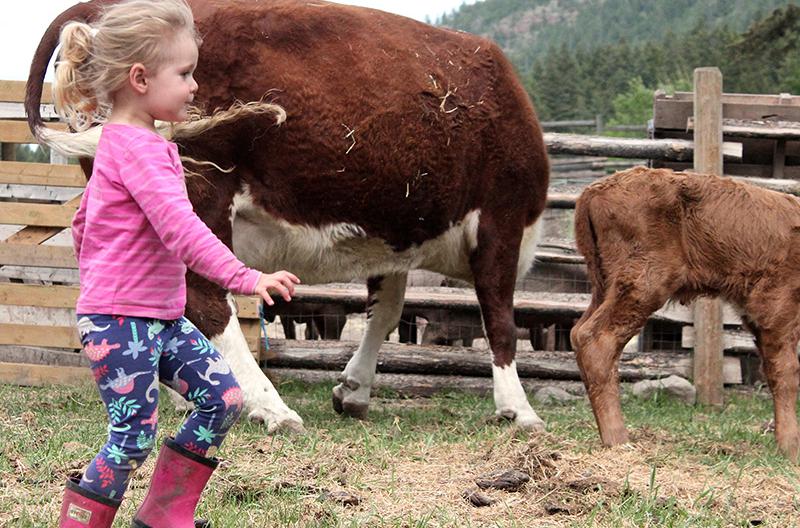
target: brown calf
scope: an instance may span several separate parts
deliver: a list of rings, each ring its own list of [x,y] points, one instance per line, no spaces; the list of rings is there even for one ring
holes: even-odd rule
[[[603,443],[610,446],[628,441],[620,405],[617,364],[623,345],[641,329],[648,317],[670,299],[685,303],[701,295],[720,297],[741,309],[743,323],[754,335],[774,401],[776,439],[781,452],[796,461],[800,444],[795,408],[798,391],[798,361],[796,349],[800,333],[800,199],[720,177],[638,167],[612,175],[588,187],[577,201],[575,216],[576,242],[587,262],[593,293],[591,304],[570,334]]]

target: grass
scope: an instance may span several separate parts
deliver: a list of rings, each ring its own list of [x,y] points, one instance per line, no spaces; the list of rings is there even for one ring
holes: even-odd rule
[[[309,433],[302,436],[266,436],[260,425],[243,422],[233,428],[219,455],[226,460],[214,476],[198,512],[218,527],[500,527],[694,527],[795,526],[800,524],[800,483],[797,470],[776,452],[772,434],[763,432],[771,416],[771,400],[762,393],[728,392],[722,411],[685,405],[660,396],[644,401],[626,396],[623,405],[633,442],[611,450],[600,447],[590,407],[583,400],[561,405],[535,406],[548,425],[548,433],[532,436],[486,419],[494,409],[490,398],[450,392],[431,399],[403,400],[382,393],[373,400],[368,423],[337,417],[330,408],[330,385],[282,384],[279,388],[286,402],[303,416]],[[82,471],[105,439],[104,411],[92,385],[76,387],[42,388],[0,387],[0,526],[35,527],[54,526],[65,477]],[[488,489],[484,493],[498,502],[478,509],[461,498],[464,491],[475,487],[475,479],[487,473],[513,468],[527,472],[532,479],[515,493]],[[114,527],[128,526],[137,503],[143,498],[153,463],[153,456],[133,480]],[[176,430],[182,418],[164,401],[159,435]],[[358,496],[358,505],[344,505],[344,497]]]

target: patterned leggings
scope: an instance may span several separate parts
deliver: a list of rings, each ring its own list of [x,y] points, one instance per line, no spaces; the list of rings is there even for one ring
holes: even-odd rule
[[[85,353],[90,358],[92,370],[109,417],[108,441],[89,465],[80,483],[81,487],[114,499],[122,498],[134,470],[140,467],[154,446],[158,416],[159,379],[195,404],[195,409],[181,427],[175,439],[179,445],[204,457],[212,457],[242,410],[242,393],[227,364],[214,347],[191,322],[184,318],[176,320],[157,320],[124,316],[94,315],[78,315],[78,325]]]

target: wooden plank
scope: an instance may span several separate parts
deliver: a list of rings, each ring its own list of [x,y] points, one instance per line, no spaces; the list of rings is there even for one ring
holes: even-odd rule
[[[24,81],[4,81],[0,80],[0,101],[7,102],[15,102],[20,103],[24,102],[26,82]],[[53,104],[52,87],[51,83],[45,83],[43,86],[41,103],[49,104]]]
[[[795,179],[770,178],[768,173],[772,170],[770,167],[758,166],[758,173],[766,177],[744,176],[725,174],[724,177],[729,177],[741,182],[776,191],[794,195],[800,197],[800,183]],[[551,208],[574,208],[578,194],[567,194],[549,193],[547,206]],[[680,170],[691,170],[691,167],[685,166]],[[784,167],[787,169],[798,169],[798,167]],[[800,169],[795,176],[800,177]]]
[[[723,348],[727,350],[744,352],[747,351],[757,351],[753,335],[748,331],[740,329],[723,329]],[[695,345],[695,334],[694,327],[690,326],[682,327],[681,344],[682,348],[693,348]]]
[[[783,178],[785,174],[786,152],[786,141],[781,139],[776,141],[774,151],[773,157],[772,178]]]
[[[258,296],[251,296],[235,295],[234,297],[237,307],[238,317],[241,319],[259,319],[259,305],[262,299]]]
[[[444,390],[454,390],[479,394],[491,395],[493,391],[493,381],[489,378],[483,378],[459,376],[433,376],[410,374],[384,374],[378,373],[372,386],[373,396],[379,391],[385,389],[392,390],[404,397],[429,397]],[[307,383],[339,382],[340,372],[336,371],[271,368],[265,371],[269,377],[277,382],[285,380],[295,380]],[[526,393],[531,394],[544,387],[559,387],[573,394],[584,394],[583,383],[573,381],[560,381],[522,378],[520,381]]]
[[[48,348],[24,346],[4,345],[0,347],[0,362],[5,363],[15,363],[75,367],[82,367],[86,368],[90,367],[90,360],[85,354],[78,352],[70,352]]]
[[[74,251],[72,247],[62,246],[46,246],[15,243],[7,243],[0,242],[0,265],[17,265],[54,268],[77,268],[77,262],[73,253]]]
[[[31,133],[26,121],[0,120],[0,142],[5,143],[15,143],[36,144],[37,142]],[[46,125],[50,128],[61,131],[67,131],[66,125],[62,123],[49,123]]]
[[[79,165],[56,165],[44,163],[2,161],[0,165],[0,184],[46,185],[51,186],[82,188],[86,186],[86,179]]]
[[[789,122],[800,122],[800,97],[783,98],[775,95],[722,94],[723,117],[736,120],[758,120],[768,116],[772,119]],[[693,114],[693,92],[679,92],[673,95],[656,94],[654,102],[654,125],[656,129],[686,130],[688,120]]]
[[[536,254],[536,262],[548,263],[571,264],[580,265],[585,263],[584,258],[580,255],[570,255],[561,253],[542,251],[538,251]]]
[[[37,283],[40,281],[73,284],[78,284],[79,280],[79,274],[77,269],[36,268],[24,266],[0,266],[0,277],[3,277],[27,282],[34,281]]]
[[[0,203],[6,202],[21,203],[48,204],[62,204],[83,192],[83,189],[62,187],[34,185],[0,184]]]
[[[556,294],[545,292],[515,291],[514,308],[517,316],[532,315],[542,315],[569,322],[581,316],[588,306],[591,298],[591,294]],[[474,290],[465,288],[425,287],[408,287],[405,296],[405,308],[434,309],[449,309],[455,311],[466,311],[479,312],[479,305]],[[294,301],[301,302],[342,304],[356,312],[363,311],[366,304],[367,291],[363,285],[346,283],[336,283],[324,285],[300,285],[296,287]],[[679,323],[691,323],[693,319],[691,309],[678,303],[667,303],[652,316],[654,319]],[[741,319],[733,308],[726,304],[723,311],[725,325],[741,325]]]
[[[58,286],[11,283],[0,283],[0,304],[14,306],[37,306],[51,308],[74,308],[80,291],[79,286]]]
[[[577,194],[555,193],[548,193],[547,202],[547,207],[553,209],[575,209],[575,204],[579,195]]]
[[[677,139],[638,139],[612,138],[600,136],[589,136],[570,134],[544,133],[544,140],[549,154],[566,154],[612,156],[625,158],[671,160],[679,161],[684,160],[691,160],[694,154],[695,146],[692,141]],[[723,146],[724,158],[731,161],[742,161],[742,144],[727,142]]]
[[[0,362],[0,383],[13,385],[26,386],[69,385],[74,385],[93,381],[93,376],[90,369],[83,367],[50,366]]]
[[[74,215],[77,210],[77,206],[67,205],[55,205],[12,203],[6,203],[0,204],[0,224],[25,225],[55,227],[70,227]]]
[[[702,404],[718,406],[723,405],[723,375],[722,304],[718,299],[698,298],[694,304],[694,324],[696,336],[696,345],[694,349],[693,377],[697,392],[697,401]],[[694,167],[697,172],[718,175],[723,175],[722,130],[723,107],[722,102],[722,74],[718,68],[697,68],[694,73],[694,120],[696,124],[694,139],[696,150],[694,160]]]
[[[79,286],[64,286],[38,285],[11,283],[0,283],[0,304],[16,306],[36,306],[52,308],[74,308],[80,291]],[[259,298],[254,296],[235,296],[239,310],[238,317],[244,319],[258,320],[258,306]]]
[[[27,117],[23,103],[4,102],[0,102],[0,119],[26,119]],[[40,111],[40,115],[44,121],[48,121],[58,119],[59,117],[55,109],[54,105],[50,104],[39,104]]]
[[[64,229],[59,227],[50,227],[28,226],[15,233],[4,241],[8,243],[29,244],[40,244],[59,234]],[[77,209],[79,207],[82,196],[81,194],[64,203],[64,207],[73,207]]]
[[[800,96],[794,96],[785,93],[777,94],[760,94],[738,93],[723,93],[722,98],[723,104],[728,104],[740,106],[772,106],[776,105],[800,108]],[[665,94],[663,91],[656,91],[656,99],[682,102],[693,103],[694,92],[677,91],[670,95]]]
[[[491,356],[485,351],[468,347],[455,349],[451,347],[383,343],[378,355],[377,372],[392,373],[492,377]],[[350,341],[303,341],[271,339],[268,367],[287,368],[308,368],[341,371],[358,348],[359,343]],[[637,353],[623,353],[620,363],[620,379],[624,381],[634,381],[678,375],[691,378],[691,359],[688,354],[663,352]],[[518,373],[521,378],[534,378],[568,380],[581,380],[574,352],[554,351],[536,351],[532,352],[518,352],[515,357]],[[742,383],[741,366],[737,357],[726,358],[726,383],[737,384]]]
[[[0,345],[19,345],[43,347],[71,348],[78,349],[82,348],[76,327],[43,326],[37,325],[28,325],[8,324],[2,323],[0,326]]]
[[[779,121],[756,119],[747,120],[741,119],[727,119],[723,119],[722,130],[724,136],[735,137],[744,137],[768,139],[772,139],[795,140],[800,139],[800,123],[796,122]],[[690,117],[687,123],[687,131],[694,131],[694,118]]]
[[[768,179],[772,177],[772,165],[760,165],[748,163],[736,164],[726,164],[725,171],[726,176],[747,178],[748,180],[753,179]],[[685,162],[667,162],[658,162],[658,167],[670,168],[674,170],[692,170],[693,166]],[[784,166],[784,178],[789,179],[796,179],[800,180],[800,166],[792,165]]]
[[[261,332],[260,321],[256,319],[247,319],[245,320],[240,320],[240,326],[247,342],[248,346],[256,361],[260,361],[261,349]]]

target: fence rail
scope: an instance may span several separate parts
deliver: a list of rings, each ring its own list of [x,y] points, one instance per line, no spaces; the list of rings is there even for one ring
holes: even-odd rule
[[[571,128],[569,129],[580,128],[594,128],[598,135],[608,131],[615,132],[648,132],[648,124],[624,124],[610,125],[606,124],[602,115],[598,115],[593,119],[560,120],[556,121],[542,121],[541,125],[544,130]]]
[[[0,241],[0,264],[20,278],[52,277],[74,278],[76,264],[71,247],[64,245],[41,245],[67,228],[81,195],[58,203],[15,203],[0,200],[0,224],[24,225],[23,229]],[[694,141],[668,138],[654,141],[548,133],[544,139],[550,153],[637,159],[690,160],[694,157]],[[79,192],[86,183],[79,167],[60,164],[27,163],[5,160],[0,162],[0,184],[66,188]],[[0,283],[0,306],[32,306],[44,309],[67,309],[73,307],[77,292],[76,286],[37,287],[33,285]],[[567,323],[580,315],[588,304],[588,296],[554,299],[523,294],[514,301],[517,318],[541,321],[561,321]],[[53,326],[35,327],[9,322],[0,324],[0,344],[38,346],[61,348],[80,348],[73,328]],[[33,141],[25,123],[19,120],[19,104],[24,94],[22,83],[0,82],[0,143],[28,143]],[[478,313],[479,307],[473,293],[460,291],[419,291],[409,287],[406,298],[406,307],[422,307]],[[294,301],[344,304],[362,310],[365,304],[366,290],[328,286],[299,288]],[[240,321],[252,348],[258,351],[258,301],[254,298],[238,298]],[[15,378],[8,364],[0,362],[0,382],[14,379],[29,382],[62,378],[52,371],[28,365]],[[597,131],[647,129],[643,126],[604,127],[601,119],[541,123],[546,128],[596,127]],[[669,305],[658,311],[653,319],[685,325],[691,325],[692,314],[689,308]],[[539,261],[552,264],[580,265],[583,261],[579,255],[542,251],[537,256]],[[685,97],[681,95],[668,104],[683,116],[675,120],[663,107],[659,111],[660,118],[682,123],[682,129],[693,126],[685,109]],[[750,182],[800,195],[800,183],[792,180],[763,179]],[[577,194],[551,193],[548,197],[548,207],[554,209],[573,209]],[[742,142],[726,142],[721,146],[728,161],[741,161],[743,157]],[[727,122],[728,127],[738,126],[743,135],[756,133],[753,124],[734,112],[737,123]],[[766,125],[774,133],[793,138],[797,128],[783,122],[780,126]],[[722,314],[724,325],[739,325],[741,320],[726,306]],[[731,107],[744,99],[727,96],[722,103]],[[692,344],[698,331],[694,330],[683,342]],[[783,105],[784,98],[769,106]],[[297,346],[286,341],[285,347]]]

